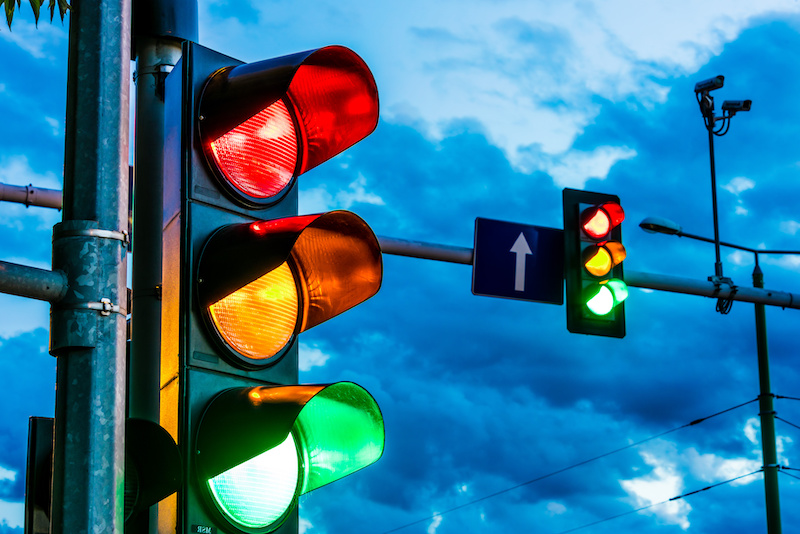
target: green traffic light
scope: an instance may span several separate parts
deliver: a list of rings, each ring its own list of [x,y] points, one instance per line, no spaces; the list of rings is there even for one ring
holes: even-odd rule
[[[300,470],[297,459],[297,452],[294,439],[291,432],[281,444],[208,480],[209,489],[221,510],[232,522],[251,528],[265,528],[279,520],[290,506],[295,496]]]
[[[587,295],[586,306],[594,315],[601,316],[609,315],[614,308],[628,297],[628,291],[627,286],[624,281],[617,279],[610,279],[591,287]]]
[[[350,381],[328,385],[268,386],[228,389],[210,401],[198,428],[197,465],[212,502],[223,517],[241,531],[265,533],[274,531],[284,522],[295,505],[299,496],[350,474],[377,461],[383,453],[384,439],[383,418],[376,402],[367,391]]]

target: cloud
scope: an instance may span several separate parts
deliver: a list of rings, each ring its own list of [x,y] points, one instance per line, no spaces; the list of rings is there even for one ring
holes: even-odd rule
[[[582,189],[591,178],[605,180],[610,170],[617,162],[634,158],[638,152],[627,147],[602,146],[588,152],[573,150],[561,155],[543,166],[543,169],[551,175],[555,184],[560,187],[566,187]]]
[[[428,526],[427,530],[427,534],[435,534],[438,528],[443,521],[443,517],[440,515],[436,515]]]
[[[330,358],[330,355],[324,352],[316,345],[311,345],[301,342],[299,345],[299,370],[305,372],[309,371],[314,367],[324,367]]]
[[[382,206],[386,204],[381,197],[367,189],[367,178],[359,173],[355,180],[349,183],[346,188],[340,190],[333,194],[323,185],[308,189],[301,189],[298,200],[300,212],[305,213],[317,213],[337,209],[349,209],[358,204],[367,204],[375,206]]]
[[[567,507],[563,504],[558,502],[549,502],[546,507],[547,511],[550,515],[559,515],[563,514],[567,511]]]
[[[684,486],[683,478],[679,473],[676,465],[663,458],[659,458],[647,452],[642,452],[641,456],[645,463],[653,468],[649,474],[632,479],[620,481],[621,486],[632,497],[637,508],[659,505],[641,512],[650,515],[655,515],[667,523],[680,526],[683,530],[687,530],[690,525],[688,515],[692,508],[685,500],[666,502],[682,493]]]
[[[24,526],[24,502],[11,502],[0,499],[0,527],[5,526],[12,528],[20,528]]]
[[[743,177],[736,177],[731,180],[728,184],[722,186],[724,189],[737,196],[739,196],[742,192],[756,188],[755,187],[755,182],[749,178]]]

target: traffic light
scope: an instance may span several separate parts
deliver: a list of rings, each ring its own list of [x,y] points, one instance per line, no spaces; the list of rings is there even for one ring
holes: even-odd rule
[[[627,255],[622,242],[620,225],[624,219],[624,212],[617,196],[570,189],[563,189],[563,196],[567,327],[570,332],[621,338],[625,336],[624,300],[628,297],[628,290],[624,281],[622,263]]]
[[[374,463],[383,452],[384,430],[380,408],[368,392],[352,382],[298,386],[298,335],[364,301],[380,290],[383,261],[376,236],[362,219],[346,210],[298,216],[296,178],[371,134],[378,121],[378,95],[373,76],[361,58],[346,47],[334,46],[248,64],[192,43],[185,43],[181,59],[165,82],[166,133],[164,191],[161,424],[174,436],[183,455],[184,476],[181,492],[159,504],[159,530],[199,533],[296,533],[298,496]]]

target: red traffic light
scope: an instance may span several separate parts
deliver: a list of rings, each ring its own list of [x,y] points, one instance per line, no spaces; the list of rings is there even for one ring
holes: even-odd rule
[[[621,206],[615,202],[607,202],[601,205],[593,206],[584,210],[581,214],[581,228],[585,235],[595,240],[601,240],[607,237],[613,228],[619,225],[624,219],[624,212]]]
[[[219,70],[209,77],[201,93],[198,113],[199,134],[204,152],[224,188],[242,204],[254,207],[266,206],[278,200],[289,188],[294,178],[345,150],[371,133],[377,125],[379,107],[377,88],[369,68],[355,52],[342,46],[330,46],[315,50]]]

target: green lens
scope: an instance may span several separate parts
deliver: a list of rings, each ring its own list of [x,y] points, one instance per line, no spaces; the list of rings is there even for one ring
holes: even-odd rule
[[[279,520],[284,514],[294,499],[299,477],[299,467],[297,449],[291,432],[281,444],[210,479],[208,482],[211,493],[224,514],[236,524],[252,528],[265,528]]]
[[[600,285],[597,292],[587,300],[586,305],[589,310],[596,315],[601,316],[607,315],[609,313],[613,310],[615,302],[612,292],[606,285]]]
[[[384,441],[383,419],[376,402],[364,389],[354,383],[344,382],[331,385],[313,397],[305,406],[297,419],[293,433],[297,434],[304,461],[304,479],[300,495],[339,479],[373,463],[382,456]]]

